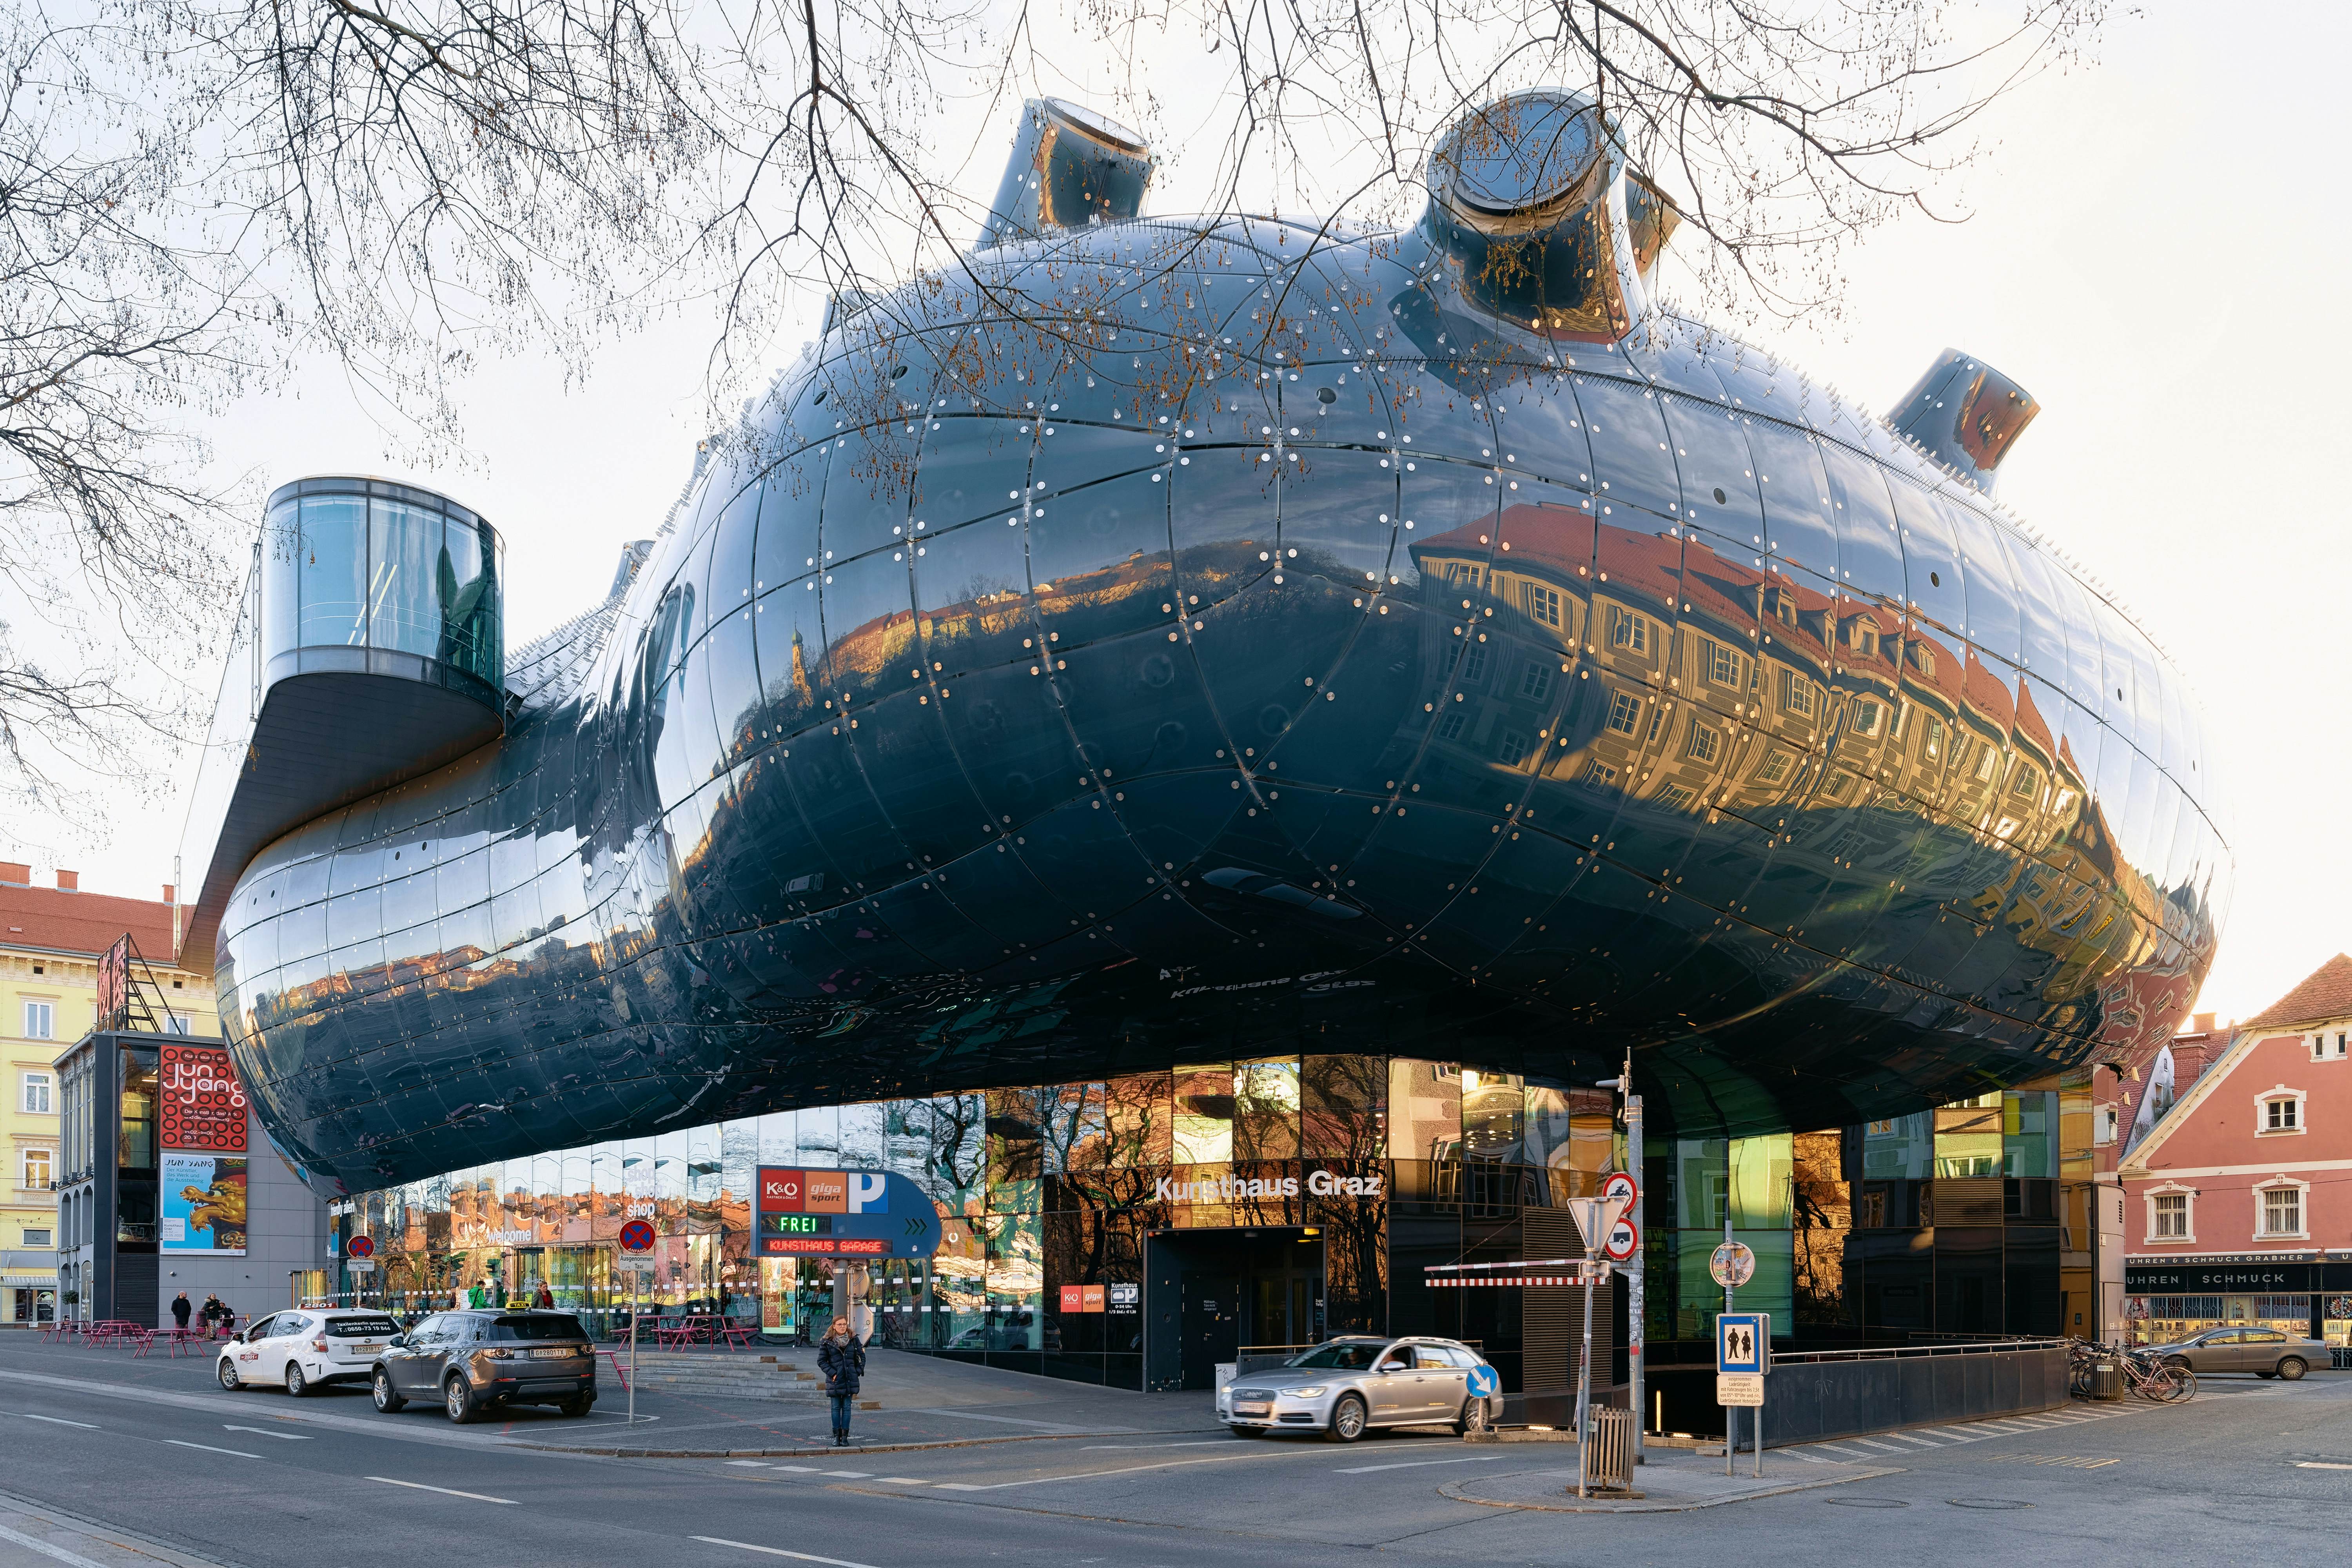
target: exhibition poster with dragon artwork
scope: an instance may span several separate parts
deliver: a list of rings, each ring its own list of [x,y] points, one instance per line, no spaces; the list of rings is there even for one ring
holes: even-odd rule
[[[161,1054],[162,1181],[160,1244],[162,1252],[241,1255],[246,1251],[247,1176],[247,1101],[224,1048],[165,1044]]]

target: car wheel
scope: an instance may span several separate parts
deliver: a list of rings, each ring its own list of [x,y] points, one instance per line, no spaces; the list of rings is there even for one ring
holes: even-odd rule
[[[2288,1357],[2282,1360],[2276,1369],[2276,1375],[2285,1380],[2295,1381],[2304,1377],[2307,1369],[2307,1364],[2301,1357]]]
[[[396,1413],[404,1408],[407,1401],[395,1392],[387,1371],[378,1367],[372,1376],[372,1391],[375,1406],[382,1413]]]
[[[449,1376],[445,1385],[445,1412],[453,1424],[467,1424],[474,1419],[476,1413],[476,1401],[463,1374]]]
[[[1341,1396],[1335,1405],[1325,1435],[1328,1440],[1339,1443],[1353,1443],[1364,1435],[1368,1421],[1366,1407],[1360,1396],[1351,1394]]]
[[[589,1414],[594,1403],[593,1394],[583,1394],[571,1396],[558,1402],[556,1406],[560,1414],[567,1417],[583,1417]]]
[[[220,1359],[216,1364],[217,1378],[224,1390],[230,1392],[239,1392],[243,1386],[234,1363],[229,1359],[225,1357]]]
[[[299,1398],[305,1396],[310,1391],[304,1373],[299,1363],[289,1361],[286,1365],[284,1378],[284,1389],[290,1397]]]

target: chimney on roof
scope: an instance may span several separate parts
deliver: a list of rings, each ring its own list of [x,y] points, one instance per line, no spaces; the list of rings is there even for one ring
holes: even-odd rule
[[[31,868],[28,863],[0,862],[0,884],[25,886],[30,886]]]
[[[79,873],[76,871],[60,868],[56,871],[57,886],[59,890],[68,891],[79,891]]]

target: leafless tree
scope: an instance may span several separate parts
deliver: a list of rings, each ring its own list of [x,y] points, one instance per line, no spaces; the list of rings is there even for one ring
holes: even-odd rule
[[[1953,217],[1945,178],[1974,154],[1984,111],[2023,79],[2074,61],[2101,20],[2104,0],[2030,0],[2000,13],[1958,0],[1523,0],[1500,7],[1446,0],[1066,0],[1055,7],[1002,0],[90,0],[66,24],[31,0],[0,0],[0,276],[1,501],[0,799],[54,811],[88,804],[89,773],[154,782],[160,749],[213,695],[187,684],[231,604],[248,493],[207,485],[202,421],[318,356],[344,368],[399,457],[426,466],[463,453],[457,389],[485,357],[529,353],[579,372],[614,334],[673,321],[709,338],[710,408],[733,409],[825,298],[868,299],[917,276],[964,278],[1014,317],[1027,306],[971,272],[971,249],[998,171],[989,139],[940,127],[1003,125],[1030,95],[1082,95],[1160,143],[1210,216],[1307,210],[1407,222],[1420,208],[1427,153],[1444,129],[1501,93],[1548,85],[1596,97],[1629,156],[1684,218],[1672,294],[1693,312],[1751,319],[1833,309],[1844,245],[1905,207]],[[923,324],[920,289],[897,297],[906,328]]]

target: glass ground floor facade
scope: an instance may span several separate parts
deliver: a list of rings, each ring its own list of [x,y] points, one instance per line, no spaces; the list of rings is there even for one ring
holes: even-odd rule
[[[1397,1057],[1308,1056],[1193,1064],[1118,1079],[785,1111],[493,1163],[360,1195],[336,1206],[330,1268],[298,1281],[300,1293],[421,1311],[482,1286],[503,1300],[547,1295],[607,1331],[626,1321],[632,1286],[614,1260],[621,1226],[642,1217],[657,1232],[646,1310],[710,1314],[782,1338],[814,1332],[845,1308],[877,1342],[1059,1376],[1139,1388],[1207,1387],[1214,1363],[1350,1331],[1439,1333],[1477,1342],[1514,1391],[1561,1386],[1572,1378],[1581,1298],[1569,1289],[1429,1289],[1429,1265],[1576,1255],[1565,1199],[1593,1193],[1625,1157],[1614,1096]],[[1892,1121],[1742,1138],[1653,1141],[1642,1163],[1647,1334],[1656,1360],[1699,1354],[1721,1300],[1706,1262],[1728,1223],[1759,1259],[1738,1306],[1774,1312],[1776,1335],[1832,1341],[1885,1331],[1980,1336],[2083,1331],[2093,1308],[2086,1076],[2042,1082]],[[760,1257],[751,1199],[761,1166],[887,1171],[911,1178],[939,1211],[944,1239],[929,1260]],[[1610,1321],[1596,1321],[1596,1373],[1622,1379],[1623,1289]],[[363,1236],[370,1268],[352,1269],[352,1240]]]

